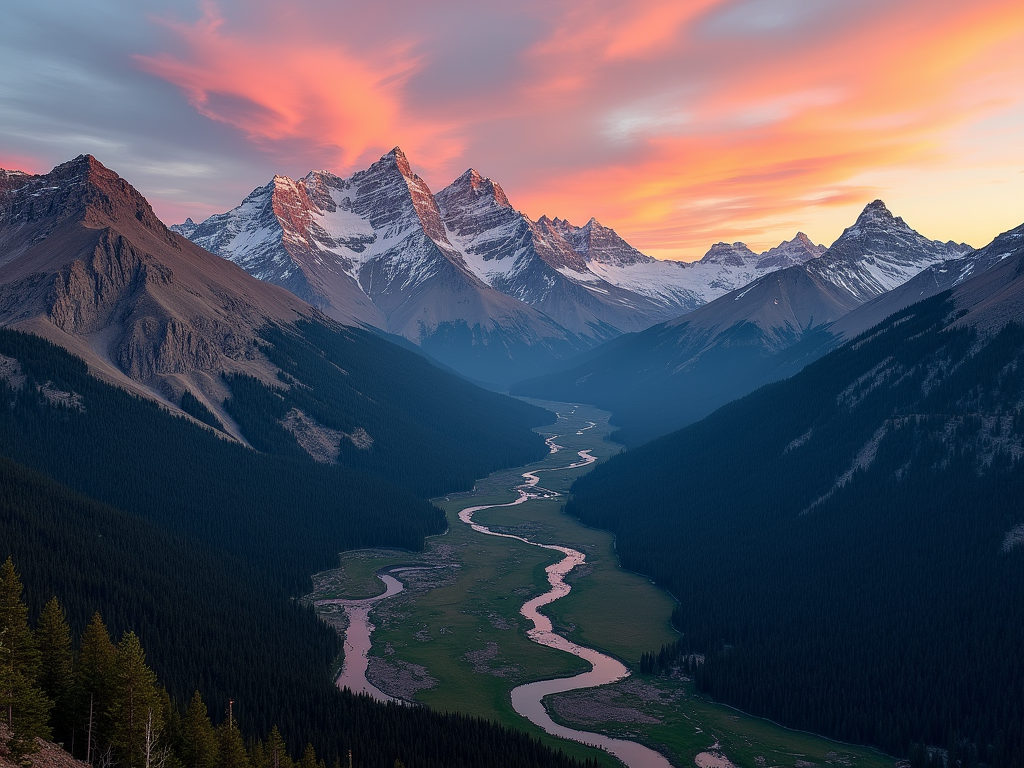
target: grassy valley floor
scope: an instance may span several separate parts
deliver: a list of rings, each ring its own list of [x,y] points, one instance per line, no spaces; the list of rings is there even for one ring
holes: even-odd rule
[[[518,610],[531,597],[548,591],[544,568],[562,556],[514,540],[480,535],[457,518],[464,507],[513,501],[524,471],[564,467],[588,449],[601,461],[621,449],[605,439],[610,432],[607,413],[590,407],[538,402],[561,415],[558,423],[538,430],[563,448],[534,465],[496,473],[478,482],[474,491],[434,500],[447,512],[449,533],[429,539],[423,554],[389,550],[363,550],[343,553],[340,568],[316,575],[311,599],[370,597],[385,591],[375,572],[383,568],[401,566],[428,567],[400,574],[407,590],[378,604],[370,616],[375,626],[368,679],[384,692],[439,709],[485,717],[532,733],[578,757],[595,757],[608,766],[619,765],[610,755],[580,744],[550,737],[512,710],[510,691],[524,682],[585,672],[590,666],[574,656],[535,644],[526,637],[527,623]],[[551,696],[546,702],[555,720],[577,728],[633,738],[661,750],[678,766],[713,765],[724,757],[736,765],[806,767],[810,765],[893,766],[893,760],[868,749],[848,746],[782,728],[713,703],[696,693],[689,681],[635,675],[614,685]],[[542,543],[567,545],[585,553],[588,561],[567,577],[573,591],[547,609],[557,631],[576,642],[602,651],[635,668],[642,653],[660,648],[678,637],[669,623],[674,600],[644,577],[619,569],[611,534],[586,527],[561,512],[564,496],[476,512],[474,521]],[[564,494],[575,478],[591,467],[541,472],[539,486]],[[318,609],[323,617],[343,631],[344,615],[328,606]]]

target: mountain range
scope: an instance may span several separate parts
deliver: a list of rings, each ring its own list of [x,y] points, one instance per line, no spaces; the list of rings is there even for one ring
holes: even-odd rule
[[[197,224],[190,220],[171,228],[212,252],[232,261],[258,278],[286,288],[340,322],[378,328],[415,342],[437,359],[472,378],[501,385],[549,370],[555,363],[611,339],[675,317],[771,271],[813,259],[823,251],[802,234],[762,254],[754,254],[741,243],[715,245],[703,259],[692,264],[657,260],[641,253],[593,218],[580,228],[560,218],[532,220],[512,206],[500,185],[471,169],[435,195],[413,170],[403,152],[397,147],[368,168],[346,179],[318,170],[296,181],[280,175],[247,196],[238,207]]]
[[[517,764],[568,765],[570,761],[497,726],[340,694],[329,682],[339,640],[294,599],[308,590],[310,572],[335,567],[339,550],[375,546],[414,549],[445,529],[445,515],[427,499],[471,486],[487,473],[540,459],[550,450],[531,428],[552,420],[549,412],[472,384],[466,375],[497,383],[562,364],[563,370],[519,385],[514,391],[611,408],[630,446],[690,424],[609,460],[575,483],[565,511],[613,533],[622,563],[677,594],[677,644],[650,655],[662,668],[684,664],[701,692],[790,726],[877,746],[934,767],[941,744],[949,764],[1011,766],[1024,749],[1021,702],[1024,521],[1019,512],[1024,450],[1024,225],[979,248],[924,238],[874,200],[827,250],[801,235],[759,255],[739,243],[717,243],[694,265],[651,260],[593,219],[578,227],[558,218],[533,220],[512,208],[500,186],[471,170],[434,196],[397,149],[349,180],[319,171],[297,181],[278,176],[227,214],[169,229],[128,182],[87,154],[39,175],[0,170],[0,541],[22,564],[31,611],[57,593],[78,631],[98,608],[118,634],[138,629],[171,696],[181,703],[199,686],[219,702],[241,694],[240,721],[248,734],[266,734],[276,721],[337,758],[352,743],[386,765],[394,754],[429,750],[433,765],[476,765],[512,753]],[[67,733],[83,736],[81,710]]]
[[[886,295],[926,269],[968,258],[973,250],[965,244],[929,240],[892,215],[881,200],[868,204],[855,222],[819,257],[773,271],[680,317],[619,340],[572,368],[514,386],[515,393],[561,400],[589,402],[613,411],[620,428],[618,438],[633,446],[706,416],[718,407],[770,381],[788,376],[839,344],[856,324],[851,322],[842,334],[831,326],[870,300]],[[866,313],[860,323],[881,320],[876,314]],[[902,307],[889,304],[891,312]]]

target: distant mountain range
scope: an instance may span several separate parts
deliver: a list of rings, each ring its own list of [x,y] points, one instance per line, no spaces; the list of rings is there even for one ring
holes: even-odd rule
[[[590,402],[613,411],[621,428],[619,438],[633,446],[708,415],[718,407],[770,381],[791,375],[838,344],[850,330],[832,332],[831,326],[856,308],[901,286],[926,269],[968,257],[972,250],[969,245],[929,240],[892,215],[880,200],[867,205],[858,218],[821,256],[771,272],[691,312],[609,345],[576,367],[515,386],[512,392],[560,400]],[[861,323],[882,319],[868,312]]]
[[[260,279],[285,287],[339,322],[377,327],[415,342],[439,360],[473,378],[502,385],[549,369],[556,363],[613,338],[680,315],[769,272],[815,258],[824,250],[802,235],[758,256],[741,243],[716,245],[701,261],[691,264],[656,260],[643,254],[594,219],[579,228],[560,218],[533,220],[513,208],[499,184],[470,169],[435,196],[412,168],[398,147],[370,167],[346,179],[321,170],[296,181],[280,175],[247,196],[238,207],[196,225],[190,220],[171,228],[210,251],[232,261]]]

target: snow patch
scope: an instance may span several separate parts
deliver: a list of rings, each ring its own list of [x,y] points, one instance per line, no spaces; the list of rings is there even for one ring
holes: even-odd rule
[[[1024,523],[1016,526],[1006,533],[1003,541],[1002,550],[1003,553],[1008,553],[1018,546],[1024,544]]]

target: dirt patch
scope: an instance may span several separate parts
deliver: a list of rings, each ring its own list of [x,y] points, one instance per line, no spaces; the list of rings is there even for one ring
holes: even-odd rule
[[[700,768],[736,768],[725,755],[717,751],[715,752],[703,752],[698,754],[694,759],[695,764]]]
[[[488,642],[485,648],[463,654],[463,658],[473,664],[473,671],[478,674],[486,674],[500,678],[504,678],[522,671],[517,665],[492,666],[491,662],[497,659],[500,649],[496,642]]]
[[[24,758],[24,762],[20,764],[11,760],[6,750],[6,744],[11,735],[5,725],[0,725],[0,768],[24,768],[25,762],[33,768],[89,768],[89,764],[75,759],[68,753],[53,743],[39,739],[35,740],[38,751]]]
[[[412,702],[418,691],[434,688],[438,685],[438,681],[430,675],[425,667],[400,660],[385,659],[377,656],[370,656],[368,660],[367,680],[380,690],[392,696]]]
[[[588,562],[585,562],[581,565],[577,566],[568,574],[564,578],[565,583],[573,584],[583,579],[595,571],[594,565]]]
[[[283,427],[294,436],[300,447],[316,462],[328,464],[332,464],[336,462],[340,449],[341,440],[345,437],[345,433],[325,427],[314,420],[297,408],[292,408],[280,422]]]
[[[346,435],[356,448],[363,450],[369,450],[373,444],[373,439],[366,430],[361,427],[357,427],[353,432]]]
[[[516,621],[507,619],[499,614],[491,613],[486,617],[493,628],[500,630],[508,630],[517,629],[520,624]]]
[[[294,436],[301,448],[316,462],[330,464],[336,463],[343,440],[348,440],[357,448],[364,450],[370,449],[374,442],[371,436],[362,427],[358,427],[350,433],[329,428],[320,424],[299,409],[293,407],[280,422],[283,427]]]
[[[669,704],[684,697],[682,691],[668,690],[646,682],[638,677],[630,677],[623,681],[595,689],[563,693],[545,699],[557,715],[568,722],[586,726],[604,723],[641,724],[658,724],[663,721],[651,712],[651,705]]]
[[[1024,544],[1024,523],[1016,526],[1005,535],[1002,547],[1003,553],[1008,553],[1016,547]]]
[[[65,391],[55,388],[50,381],[39,387],[40,394],[52,405],[57,405],[81,412],[85,410],[81,397],[78,393]]]
[[[595,695],[589,692],[583,692],[556,697],[551,703],[552,708],[558,716],[568,721],[582,725],[593,725],[609,722],[628,724],[660,724],[662,720],[633,707],[623,706],[612,703],[599,694]]]

